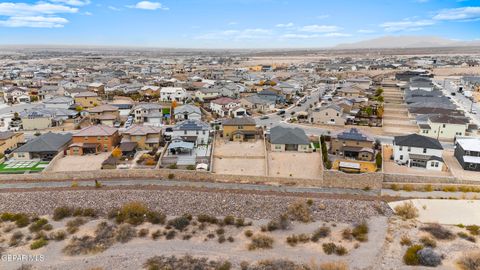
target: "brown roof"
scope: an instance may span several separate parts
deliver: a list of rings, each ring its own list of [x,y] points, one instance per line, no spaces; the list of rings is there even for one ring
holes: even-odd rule
[[[75,137],[79,137],[106,136],[110,136],[116,133],[118,129],[104,125],[92,125],[94,126],[89,126],[85,128],[84,128],[72,136]]]
[[[111,112],[115,112],[119,110],[118,107],[113,106],[105,104],[106,105],[103,105],[97,106],[88,110],[87,111],[91,113]]]

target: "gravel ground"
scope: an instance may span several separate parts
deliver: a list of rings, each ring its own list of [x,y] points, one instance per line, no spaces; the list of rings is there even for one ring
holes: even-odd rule
[[[227,191],[212,192],[189,190],[133,190],[80,190],[76,191],[56,190],[0,193],[0,212],[22,212],[35,213],[40,215],[51,214],[56,207],[63,206],[88,207],[95,208],[106,214],[110,209],[121,206],[124,202],[137,201],[143,202],[153,209],[162,211],[168,215],[174,216],[189,213],[195,215],[203,213],[218,216],[233,215],[257,220],[275,218],[286,210],[289,204],[300,198],[288,195],[252,194],[238,193]],[[351,223],[361,222],[374,216],[384,215],[389,216],[393,213],[386,203],[382,202],[347,199],[314,198],[313,212],[316,220]]]

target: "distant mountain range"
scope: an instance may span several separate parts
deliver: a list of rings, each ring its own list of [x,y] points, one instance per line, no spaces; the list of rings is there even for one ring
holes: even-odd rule
[[[471,46],[480,46],[480,41],[458,41],[439,37],[435,36],[385,36],[381,37],[363,41],[352,43],[339,44],[333,48],[335,49],[364,49],[373,48],[377,49],[384,48],[386,49],[391,48],[417,48],[440,47],[448,47]]]

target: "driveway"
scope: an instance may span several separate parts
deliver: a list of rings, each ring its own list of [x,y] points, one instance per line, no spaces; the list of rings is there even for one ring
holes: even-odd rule
[[[454,156],[453,150],[445,150],[444,153],[443,157],[445,162],[454,176],[459,179],[466,180],[476,181],[480,181],[480,174],[479,172],[464,170],[461,166],[460,164]]]

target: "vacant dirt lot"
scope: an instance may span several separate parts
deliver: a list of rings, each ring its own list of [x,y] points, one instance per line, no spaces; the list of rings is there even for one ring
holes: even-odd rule
[[[249,175],[259,175],[264,176],[266,171],[265,156],[265,147],[262,140],[258,140],[254,142],[233,142],[221,140],[215,142],[213,172],[220,174]]]
[[[467,180],[480,181],[479,172],[464,170],[461,166],[460,164],[454,156],[453,150],[445,150],[444,153],[443,157],[445,162],[451,171],[454,176],[458,178],[463,180]]]
[[[269,176],[304,178],[310,178],[314,179],[321,178],[321,158],[319,152],[310,153],[290,152],[270,152],[268,155]]]
[[[51,170],[51,171],[55,172],[70,171],[79,171],[100,170],[101,168],[102,162],[107,159],[110,155],[110,153],[101,153],[97,155],[75,156],[66,156],[56,161]]]

